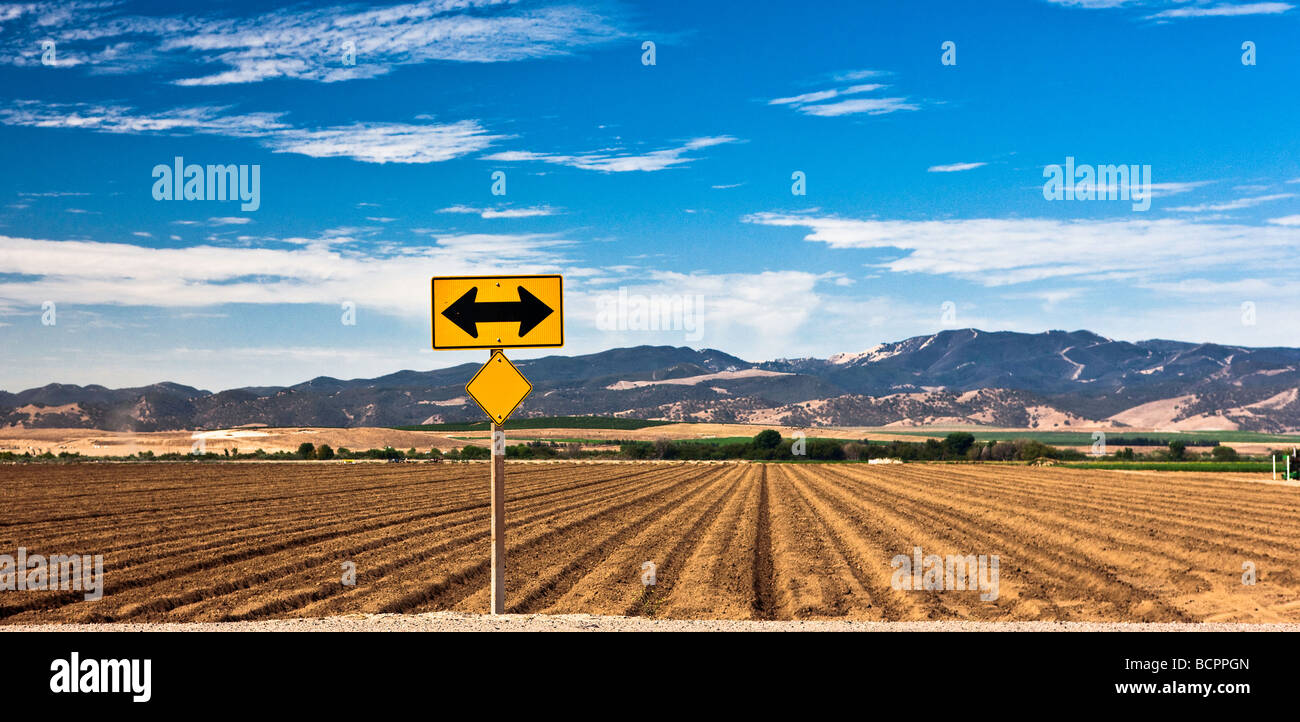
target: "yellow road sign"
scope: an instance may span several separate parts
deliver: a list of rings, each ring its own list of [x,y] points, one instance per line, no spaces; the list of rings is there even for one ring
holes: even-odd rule
[[[505,356],[501,351],[493,351],[489,360],[475,375],[466,386],[466,391],[496,424],[502,424],[531,392],[532,385]]]
[[[434,349],[553,347],[563,346],[562,275],[538,275],[532,276],[464,277],[432,277],[432,345]]]

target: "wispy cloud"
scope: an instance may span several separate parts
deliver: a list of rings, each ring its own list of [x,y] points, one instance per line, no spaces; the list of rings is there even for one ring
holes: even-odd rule
[[[274,152],[291,153],[315,157],[345,157],[368,163],[430,163],[444,161],[484,150],[506,136],[490,134],[477,120],[464,120],[448,123],[404,123],[360,122],[349,125],[311,129],[294,127],[282,120],[284,113],[226,114],[227,106],[204,106],[143,113],[127,106],[113,105],[41,103],[37,101],[19,100],[6,107],[0,107],[0,124],[27,127],[80,129],[113,134],[142,134],[155,133],[177,135],[201,134],[254,139]]]
[[[477,208],[461,205],[456,205],[439,210],[438,213],[466,214],[477,215],[485,219],[509,219],[535,217],[556,215],[559,211],[549,206],[509,208]]]
[[[906,98],[894,97],[884,98],[854,99],[832,103],[800,106],[798,110],[802,113],[809,115],[823,117],[833,117],[856,114],[881,115],[901,111],[918,110],[919,106],[909,102]]]
[[[1182,18],[1239,16],[1283,13],[1293,8],[1291,4],[1280,2],[1212,2],[1208,0],[1045,0],[1051,4],[1088,9],[1108,9],[1126,7],[1140,7],[1144,9],[1163,6],[1167,8],[1147,16],[1147,19],[1165,20]]]
[[[734,136],[697,137],[680,146],[641,153],[632,153],[617,149],[590,152],[577,155],[554,154],[525,151],[506,151],[484,156],[487,160],[510,162],[541,162],[603,172],[658,171],[686,164],[694,159],[686,155],[690,151],[738,141]]]
[[[776,98],[768,101],[768,105],[781,105],[793,108],[803,114],[822,117],[831,117],[856,114],[880,115],[907,110],[919,110],[918,106],[905,97],[876,97],[864,98],[858,97],[846,98],[846,96],[857,96],[891,87],[881,83],[867,83],[814,91],[792,96]],[[879,71],[862,70],[836,75],[837,82],[847,82],[883,74]]]
[[[1094,9],[1101,8],[1110,8],[1119,7],[1128,4],[1133,4],[1142,2],[1145,0],[1045,0],[1048,2],[1054,4]]]
[[[958,172],[975,169],[987,165],[987,162],[962,162],[944,165],[937,165],[929,167],[927,171],[932,173],[937,172],[943,173],[954,172]]]
[[[887,87],[881,84],[862,84],[840,89],[832,89],[812,92],[794,96],[774,99],[769,101],[769,105],[790,105],[799,106],[831,99],[842,96],[868,92]]]
[[[1294,197],[1296,194],[1282,193],[1236,199],[1231,201],[1174,207],[1170,209],[1174,211],[1196,213],[1229,211],[1248,208],[1274,201]]]
[[[502,136],[490,135],[477,121],[467,120],[448,124],[417,125],[389,123],[357,123],[349,126],[311,130],[285,130],[269,135],[264,144],[276,152],[294,153],[313,157],[345,157],[372,163],[428,163],[445,161],[485,149]]]
[[[624,36],[613,20],[592,9],[567,4],[527,5],[508,0],[423,0],[376,8],[348,4],[317,8],[299,5],[255,15],[234,16],[231,12],[140,16],[130,14],[116,2],[29,3],[0,9],[2,61],[26,66],[40,63],[40,39],[56,39],[60,66],[86,66],[97,72],[120,73],[163,70],[180,85],[215,85],[247,83],[280,77],[325,82],[374,77],[401,66],[440,61],[487,63],[555,56]],[[351,62],[344,62],[345,48],[352,52]]]
[[[1116,281],[1203,272],[1204,268],[1231,267],[1236,269],[1265,268],[1279,255],[1293,252],[1300,244],[1300,231],[1283,227],[1201,223],[1177,219],[1072,221],[992,218],[936,221],[866,220],[804,214],[761,213],[747,216],[744,221],[769,226],[807,228],[804,240],[839,249],[897,249],[905,253],[874,266],[898,273],[918,273],[957,277],[987,286],[998,286],[1050,279],[1082,278],[1094,281]]]
[[[1268,15],[1284,13],[1292,9],[1293,5],[1280,2],[1258,2],[1245,4],[1220,3],[1211,5],[1199,4],[1168,9],[1147,17],[1151,19],[1159,19],[1205,17],[1219,17],[1257,15]]]
[[[226,115],[224,106],[203,106],[175,109],[151,113],[142,113],[128,106],[84,103],[44,103],[33,100],[15,100],[6,107],[0,107],[0,123],[7,125],[46,128],[67,128],[119,134],[158,133],[197,133],[238,137],[255,137],[289,127],[279,120],[284,113],[255,113]]]

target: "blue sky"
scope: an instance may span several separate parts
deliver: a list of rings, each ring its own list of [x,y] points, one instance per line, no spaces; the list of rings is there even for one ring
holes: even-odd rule
[[[1290,3],[1181,0],[1047,0],[872,3],[510,2],[448,0],[397,4],[231,4],[200,10],[169,3],[95,2],[0,5],[0,160],[0,389],[13,390],[55,382],[120,386],[171,380],[210,389],[298,382],[321,374],[347,378],[463,363],[486,354],[429,351],[428,277],[435,275],[560,272],[566,276],[566,354],[648,343],[718,348],[751,360],[834,354],[951,327],[1028,331],[1085,328],[1120,339],[1168,338],[1248,345],[1296,345],[1300,290],[1292,265],[1300,241],[1299,12]],[[187,163],[260,165],[260,207],[244,212],[237,201],[155,201],[153,168],[178,156]],[[1126,200],[1046,200],[1043,168],[1069,158],[1082,165],[1149,165],[1152,201],[1147,211]],[[621,289],[634,296],[701,300],[698,331],[603,329],[597,313]],[[792,194],[794,172],[806,177],[806,195]],[[505,195],[491,193],[497,171],[505,173]],[[355,324],[343,324],[343,303],[355,304]],[[942,63],[948,41],[955,43],[955,64]],[[1253,43],[1255,65],[1243,64],[1246,42]],[[654,65],[645,64],[645,42],[654,42]]]

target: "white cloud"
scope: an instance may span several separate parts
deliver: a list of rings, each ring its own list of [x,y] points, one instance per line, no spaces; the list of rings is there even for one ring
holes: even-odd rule
[[[1278,14],[1289,10],[1294,6],[1281,2],[1265,2],[1239,3],[1223,2],[1212,4],[1206,0],[1045,0],[1053,4],[1086,9],[1107,9],[1134,6],[1166,5],[1171,7],[1149,16],[1148,19],[1157,19],[1268,14]]]
[[[822,117],[831,117],[855,114],[881,115],[906,110],[919,110],[918,106],[905,97],[859,98],[842,99],[835,102],[826,101],[857,95],[883,89],[890,86],[877,83],[851,85],[841,88],[832,88],[786,97],[776,98],[768,101],[768,105],[782,105],[790,107],[803,114]],[[877,71],[860,70],[835,76],[836,82],[848,82],[882,74]]]
[[[182,248],[153,248],[136,244],[87,241],[58,241],[0,236],[0,268],[23,278],[0,282],[0,303],[11,300],[18,306],[52,298],[71,305],[194,307],[233,303],[267,304],[338,303],[341,298],[397,316],[424,317],[429,312],[421,288],[426,292],[430,267],[450,275],[482,275],[486,273],[541,273],[558,271],[568,265],[563,253],[573,242],[552,235],[532,234],[464,234],[435,237],[429,245],[386,252],[342,250],[350,239],[333,236],[286,249],[197,246]]]
[[[1212,181],[1199,181],[1195,182],[1179,182],[1157,183],[1150,184],[1151,197],[1157,198],[1170,196],[1188,192],[1212,183]]]
[[[1271,224],[1286,226],[1300,226],[1300,215],[1290,215],[1277,218],[1272,218],[1267,221]]]
[[[1130,179],[1128,186],[1129,195],[1133,196],[1135,191],[1139,193],[1149,191],[1151,198],[1162,198],[1189,192],[1214,182],[1211,181],[1152,183],[1144,186],[1135,177]],[[1121,184],[1113,181],[1105,186],[1098,186],[1094,189],[1095,183],[1077,182],[1074,187],[1076,193],[1083,193],[1094,192],[1098,194],[1105,194],[1113,198],[1121,197]]]
[[[234,16],[228,11],[219,14],[134,16],[126,14],[116,2],[36,3],[0,10],[0,22],[9,23],[0,59],[20,66],[40,63],[40,39],[51,38],[59,42],[60,65],[84,65],[96,72],[138,72],[160,68],[167,70],[187,62],[215,68],[175,80],[180,85],[215,85],[256,82],[281,77],[326,82],[375,77],[400,66],[442,61],[487,63],[556,56],[623,37],[611,20],[588,8],[554,4],[524,7],[510,0],[422,0],[377,8],[349,4],[320,8],[298,5],[253,16]],[[344,43],[353,44],[355,65],[344,64]]]
[[[588,286],[575,294],[566,289],[565,311],[572,329],[597,328],[598,313],[604,308],[608,314],[623,291],[630,298],[665,299],[683,309],[680,329],[656,330],[635,330],[597,329],[600,348],[646,344],[668,344],[715,348],[757,359],[788,355],[808,338],[805,327],[815,317],[819,324],[856,320],[860,305],[828,318],[827,298],[817,291],[818,283],[832,283],[839,276],[798,271],[773,271],[750,273],[675,272],[624,268],[624,278],[602,280],[600,285],[619,284],[599,291]]]
[[[834,103],[801,106],[798,110],[804,114],[821,117],[834,117],[853,114],[865,113],[869,115],[879,115],[908,110],[918,110],[920,106],[907,102],[906,98],[895,97],[883,98],[859,99],[846,100]]]
[[[1245,209],[1269,202],[1294,197],[1295,194],[1285,193],[1243,198],[1225,202],[1200,204],[1199,205],[1174,207],[1170,209],[1174,211],[1198,213],[1209,212],[1216,212]]]
[[[82,129],[108,133],[198,133],[237,137],[255,137],[290,127],[278,121],[283,113],[256,113],[236,115],[222,115],[227,108],[218,106],[204,106],[176,109],[152,113],[140,113],[127,106],[80,103],[46,103],[30,100],[16,100],[8,107],[0,108],[0,123],[17,126]]]
[[[456,205],[438,210],[439,213],[465,214],[478,215],[482,218],[487,219],[503,218],[507,219],[536,217],[556,215],[559,211],[548,206],[512,208],[507,207],[497,209],[487,208],[483,209],[460,205]]]
[[[1063,302],[1080,297],[1084,291],[1079,288],[1067,288],[1063,289],[1054,289],[1021,293],[1014,293],[1004,294],[1004,298],[1015,300],[1020,299],[1036,300],[1041,302],[1044,311],[1053,311]]]
[[[491,135],[475,121],[467,120],[443,125],[417,125],[386,123],[358,123],[348,126],[315,130],[290,130],[280,131],[268,137],[264,143],[275,152],[293,153],[315,157],[345,157],[372,163],[429,163],[445,161],[485,149],[502,136]]]
[[[1127,4],[1138,4],[1146,0],[1045,0],[1050,3],[1074,7],[1079,7],[1087,9],[1102,9],[1120,7]]]
[[[884,71],[864,69],[832,74],[831,79],[835,82],[852,82],[874,77],[879,77],[889,74]]]
[[[628,153],[617,149],[591,152],[578,155],[547,154],[528,151],[507,151],[486,155],[483,159],[509,162],[542,162],[604,172],[657,171],[689,163],[693,159],[685,154],[690,151],[727,143],[737,142],[736,138],[726,135],[695,138],[681,146],[642,153]]]
[[[341,300],[354,301],[361,310],[417,321],[428,320],[427,287],[431,267],[446,275],[565,273],[567,329],[588,350],[640,343],[688,343],[680,331],[655,337],[642,332],[607,332],[595,328],[601,289],[622,286],[632,294],[703,296],[702,337],[688,342],[761,357],[787,354],[805,339],[804,327],[813,321],[850,323],[861,310],[861,304],[830,305],[818,288],[843,286],[844,274],[779,271],[748,273],[670,272],[631,266],[588,268],[571,265],[566,256],[574,242],[547,234],[463,234],[435,237],[429,245],[376,253],[371,246],[354,252],[334,237],[286,249],[203,246],[158,249],[129,243],[46,240],[0,236],[0,265],[19,278],[0,283],[0,307],[28,308],[50,298],[69,306],[159,307],[187,311],[225,304],[319,304],[337,308]],[[292,351],[279,373],[304,374],[288,366],[298,352]],[[248,349],[250,355],[282,353],[273,349]],[[164,368],[186,370],[184,362]]]
[[[1208,298],[1249,300],[1278,299],[1291,301],[1294,307],[1294,299],[1300,299],[1300,282],[1273,277],[1267,278],[1252,277],[1225,281],[1210,280],[1203,278],[1191,278],[1175,281],[1144,283],[1142,287],[1167,293],[1194,299],[1204,299]]]
[[[896,273],[918,273],[961,278],[987,286],[1000,286],[1049,279],[1079,278],[1110,282],[1201,273],[1206,268],[1225,268],[1240,272],[1271,267],[1277,257],[1294,253],[1300,246],[1300,232],[1280,227],[1198,223],[1178,219],[1071,221],[1035,219],[975,219],[932,221],[863,220],[796,214],[762,213],[747,216],[744,221],[770,226],[807,228],[804,240],[840,249],[897,249],[906,253],[875,265]]]
[[[946,165],[938,165],[932,166],[927,169],[928,172],[959,172],[979,168],[988,164],[985,162],[960,162]]]
[[[1150,10],[1152,6],[1162,6],[1167,8],[1147,16],[1145,19],[1163,21],[1178,19],[1200,17],[1214,17],[1280,14],[1290,10],[1295,6],[1282,2],[1224,2],[1212,3],[1208,0],[1045,0],[1052,4],[1085,9],[1110,9],[1126,7],[1140,7]]]
[[[1291,4],[1279,2],[1257,2],[1240,4],[1221,3],[1214,5],[1191,5],[1164,10],[1148,17],[1154,19],[1203,17],[1243,16],[1250,15],[1267,15],[1284,13],[1294,8]]]
[[[793,105],[798,106],[830,99],[841,96],[868,92],[887,87],[881,84],[861,84],[842,89],[832,89],[808,93],[796,96],[774,99],[769,101],[769,105]]]
[[[225,107],[193,107],[144,114],[126,106],[106,106],[87,104],[43,104],[36,101],[20,100],[0,110],[0,124],[33,127],[82,129],[113,134],[163,133],[176,135],[201,134],[255,139],[274,152],[299,154],[314,157],[345,157],[369,163],[431,163],[444,161],[481,151],[507,136],[490,134],[477,120],[421,124],[360,122],[349,125],[314,129],[296,128],[281,121],[283,113],[259,113],[224,115]]]
[[[208,219],[209,224],[214,225],[241,225],[251,223],[251,218],[244,216],[238,217],[213,217]]]

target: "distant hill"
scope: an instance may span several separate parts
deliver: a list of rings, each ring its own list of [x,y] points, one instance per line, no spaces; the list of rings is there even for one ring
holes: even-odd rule
[[[555,356],[515,362],[535,386],[515,417],[597,414],[632,418],[811,425],[910,425],[956,423],[1047,429],[1099,424],[1178,429],[1236,429],[1273,432],[1300,430],[1300,349],[1243,347],[1155,340],[1134,343],[1110,340],[1087,331],[1029,334],[962,329],[920,336],[826,359],[786,359],[753,363],[717,350],[662,346],[621,348],[580,356]],[[465,397],[464,386],[477,367],[476,363],[432,371],[401,371],[377,378],[345,380],[320,377],[289,387],[249,387],[215,393],[171,383],[124,389],[53,384],[16,393],[0,392],[0,426],[77,427],[141,431],[230,427],[248,424],[283,426],[391,426],[478,421],[482,413]]]

